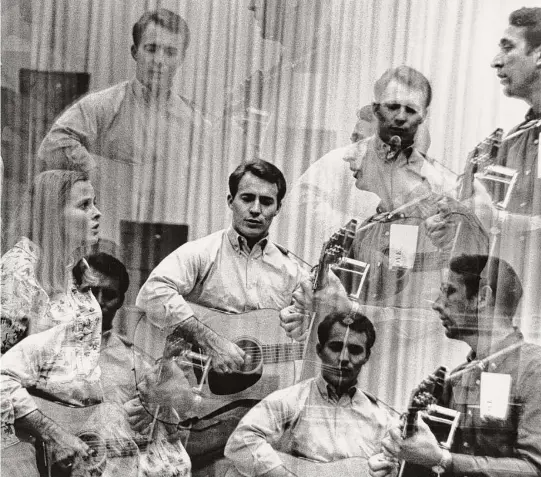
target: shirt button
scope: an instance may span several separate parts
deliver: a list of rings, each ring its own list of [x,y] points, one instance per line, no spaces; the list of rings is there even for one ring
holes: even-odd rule
[[[384,235],[387,236],[389,236],[389,231],[386,231]]]
[[[479,385],[480,384],[480,380],[478,378],[475,382],[476,385]]]
[[[463,445],[464,448],[469,448],[469,446],[468,442],[464,442]]]
[[[526,176],[530,175],[531,171],[532,170],[526,170],[525,173]]]
[[[532,142],[537,145],[539,142],[539,141],[540,140],[536,139]]]
[[[525,202],[524,202],[520,204],[520,207],[524,207],[528,204]]]
[[[519,239],[522,243],[525,239],[525,236],[523,235],[522,236],[521,235]]]

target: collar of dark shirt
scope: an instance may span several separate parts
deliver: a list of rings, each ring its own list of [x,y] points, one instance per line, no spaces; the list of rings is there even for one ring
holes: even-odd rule
[[[482,369],[485,371],[489,369],[494,370],[500,365],[502,361],[506,359],[507,355],[506,353],[500,354],[494,358],[490,358],[495,354],[509,347],[509,352],[514,351],[517,345],[519,345],[525,341],[523,335],[519,329],[515,329],[513,332],[506,336],[503,340],[496,344],[492,351],[491,355],[482,358],[478,358],[475,351],[471,350],[467,358],[468,364],[478,362],[483,362]]]
[[[239,252],[242,251],[250,252],[248,247],[246,238],[241,235],[231,226],[227,229],[227,233],[229,240],[235,251]],[[269,240],[268,235],[259,240],[253,247],[252,251],[256,249],[259,246],[261,253],[264,253],[268,244]]]
[[[533,108],[530,108],[526,114],[525,117],[525,121],[540,120],[541,118],[541,112],[537,113],[533,111]]]

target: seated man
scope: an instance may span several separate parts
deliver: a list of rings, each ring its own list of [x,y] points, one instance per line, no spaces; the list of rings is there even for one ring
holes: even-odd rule
[[[365,316],[357,313],[349,314],[336,312],[326,316],[318,328],[317,354],[321,360],[321,373],[317,376],[269,395],[247,413],[229,439],[224,453],[242,474],[248,476],[264,475],[268,477],[302,475],[295,472],[296,461],[280,455],[277,449],[289,455],[320,463],[325,463],[357,457],[352,465],[352,475],[363,475],[362,470],[369,458],[380,450],[381,441],[392,424],[392,419],[388,409],[375,398],[359,389],[357,379],[362,367],[368,360],[376,337],[373,325]],[[334,469],[331,475],[348,475],[347,471]]]
[[[417,421],[417,432],[410,438],[402,439],[400,429],[392,429],[383,442],[384,453],[370,458],[371,475],[379,477],[393,474],[395,465],[390,456],[430,469],[439,474],[463,476],[539,476],[541,472],[541,347],[524,341],[523,335],[513,324],[513,319],[523,293],[520,279],[508,263],[501,259],[479,255],[465,255],[453,258],[447,277],[443,280],[439,297],[432,307],[439,315],[448,338],[465,342],[471,347],[467,362],[455,370],[446,381],[446,385],[440,405],[461,412],[457,432],[450,450],[441,447],[428,425],[420,417]],[[404,475],[419,475],[419,469],[414,469]]]
[[[5,353],[1,361],[2,367],[0,381],[3,405],[10,412],[2,413],[2,431],[22,441],[19,445],[3,448],[2,463],[2,475],[38,476],[32,436],[42,439],[50,449],[53,462],[65,469],[81,465],[81,458],[89,457],[90,449],[86,443],[42,412],[27,390],[76,405],[111,403],[119,405],[96,408],[86,425],[99,426],[102,436],[125,438],[124,431],[136,438],[136,432],[146,432],[152,419],[151,411],[161,404],[163,411],[160,416],[167,412],[167,422],[175,411],[169,407],[174,401],[183,409],[191,407],[191,393],[184,375],[169,364],[168,370],[178,382],[174,391],[165,396],[162,385],[154,391],[153,386],[158,385],[157,378],[150,373],[137,385],[133,371],[136,354],[127,340],[112,330],[115,314],[122,305],[130,281],[124,265],[115,258],[105,253],[97,253],[79,262],[73,273],[81,289],[90,287],[100,305],[102,312],[102,333],[99,363],[99,389],[88,389],[77,385],[77,377],[72,378],[76,385],[69,385],[72,361],[81,359],[83,367],[85,357],[72,356],[66,330],[71,324],[57,326],[47,331],[30,336]],[[189,458],[178,440],[172,444],[177,454],[173,462],[177,470],[188,473],[190,468]],[[116,460],[112,458],[107,461],[108,475],[116,468]],[[146,461],[132,460],[132,470]],[[126,470],[124,459],[119,459],[122,470]],[[74,422],[75,429],[83,423]],[[73,389],[69,395],[67,389]]]

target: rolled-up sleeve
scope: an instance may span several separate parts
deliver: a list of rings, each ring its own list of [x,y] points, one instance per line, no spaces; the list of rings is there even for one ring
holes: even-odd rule
[[[159,327],[176,325],[193,316],[194,312],[184,297],[192,291],[196,284],[199,277],[209,265],[210,259],[203,248],[197,246],[197,242],[191,242],[180,247],[165,258],[152,272],[138,294],[136,305],[144,310],[149,320]]]

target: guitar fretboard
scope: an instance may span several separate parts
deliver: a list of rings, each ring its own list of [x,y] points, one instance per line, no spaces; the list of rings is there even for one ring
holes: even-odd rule
[[[262,345],[262,359],[265,364],[269,364],[299,360],[303,358],[304,345],[300,343],[285,343],[283,344]]]

